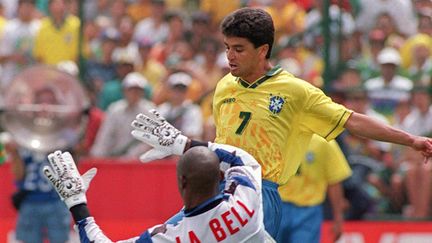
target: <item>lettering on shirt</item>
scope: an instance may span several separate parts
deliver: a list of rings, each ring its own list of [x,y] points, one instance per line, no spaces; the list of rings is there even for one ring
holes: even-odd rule
[[[225,99],[224,99],[222,103],[224,104],[233,103],[237,100],[234,98],[227,98]]]
[[[237,205],[232,207],[228,210],[213,218],[209,221],[208,225],[213,235],[217,242],[220,242],[224,240],[228,237],[236,234],[241,231],[241,229],[247,225],[249,221],[255,214],[255,210],[248,208],[241,200],[236,200]],[[202,242],[192,229],[188,234],[189,239],[183,242],[197,243]],[[176,238],[176,243],[183,243],[178,235]],[[247,214],[242,216],[240,212],[246,213]]]

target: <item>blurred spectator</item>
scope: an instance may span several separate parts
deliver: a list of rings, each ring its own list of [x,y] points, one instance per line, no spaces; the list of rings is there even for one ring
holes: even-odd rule
[[[380,29],[376,28],[372,30],[368,33],[367,40],[363,43],[362,47],[362,51],[360,57],[356,59],[356,67],[361,73],[362,80],[367,80],[379,76],[380,73],[379,64],[377,60],[378,54],[385,48],[386,36],[384,32]]]
[[[406,217],[424,219],[431,216],[432,188],[432,176],[431,178],[432,166],[429,164],[424,164],[424,158],[413,151],[405,148],[405,153],[403,157],[406,168],[406,181],[409,206],[404,213]],[[413,100],[412,102],[415,108],[406,118],[406,130],[417,135],[425,135],[430,136],[432,133],[432,118],[431,97],[428,88],[420,87],[416,87],[413,91]]]
[[[413,87],[413,82],[406,78],[396,74],[401,63],[401,59],[398,51],[393,48],[384,48],[378,55],[377,60],[380,65],[380,76],[365,81],[365,86],[368,92],[368,95],[371,100],[373,108],[379,112],[391,118],[394,112],[395,107],[399,101],[408,97],[410,92]]]
[[[89,58],[86,63],[84,79],[89,85],[93,86],[96,92],[100,92],[106,82],[113,80],[117,78],[117,74],[116,65],[112,59],[114,50],[116,47],[119,40],[119,34],[117,30],[113,28],[109,28],[102,32],[101,36],[97,42],[92,43],[92,54]]]
[[[383,13],[387,13],[396,23],[397,28],[403,35],[408,36],[416,33],[416,28],[417,24],[414,9],[411,0],[359,0],[360,4],[360,11],[356,19],[356,27],[360,32],[364,33],[368,33],[372,28],[378,16]]]
[[[385,124],[390,124],[387,118],[381,114],[376,112],[370,105],[366,90],[361,86],[355,86],[349,88],[345,90],[346,98],[344,105],[348,108],[352,110],[361,114],[364,114],[377,120]],[[347,145],[350,147],[351,153],[361,154],[367,156],[371,157],[379,161],[383,160],[383,153],[390,151],[390,144],[388,143],[361,138],[355,136],[351,136],[346,138]]]
[[[165,65],[169,73],[181,71],[185,72],[192,76],[193,80],[188,89],[187,97],[194,102],[198,101],[202,94],[202,82],[200,74],[199,76],[200,71],[195,71],[199,66],[194,57],[194,51],[192,46],[186,41],[185,40],[174,43],[172,50],[166,60]],[[167,100],[167,95],[164,91],[167,87],[165,81],[162,86],[159,86],[159,89],[155,90],[153,97],[153,102],[156,104],[160,104]]]
[[[7,143],[5,147],[11,162],[11,168],[16,181],[18,192],[12,197],[14,205],[18,210],[18,216],[16,228],[16,239],[23,242],[43,242],[47,239],[51,242],[65,242],[68,240],[71,220],[68,210],[65,206],[52,186],[43,175],[42,168],[49,164],[47,158],[47,153],[27,149],[18,145],[12,140]],[[33,103],[38,105],[45,106],[54,105],[59,103],[59,98],[56,94],[55,90],[50,86],[45,86],[36,91],[35,90]],[[43,109],[42,111],[35,112],[33,116],[29,122],[38,123],[42,122],[46,126],[55,119],[54,114]],[[57,148],[55,143],[52,143],[53,149]],[[29,134],[30,138],[34,134]]]
[[[398,103],[395,109],[395,113],[393,117],[393,120],[392,124],[393,126],[401,129],[402,130],[406,130],[408,129],[408,125],[406,123],[406,119],[408,115],[411,111],[412,110],[411,103],[411,96],[410,96],[403,99],[401,99]]]
[[[423,12],[419,12],[418,21],[418,33],[426,34],[427,35],[432,36],[432,6],[426,11],[426,10]],[[432,2],[430,1],[428,1],[431,6],[432,4]]]
[[[275,42],[277,42],[281,36],[288,36],[296,34],[304,31],[305,27],[305,23],[306,13],[295,1],[291,0],[274,0],[271,5],[265,8],[265,9],[272,17],[274,23],[275,33]]]
[[[385,35],[386,41],[386,46],[395,48],[396,49],[400,49],[400,48],[403,44],[406,38],[404,35],[402,35],[395,22],[395,21],[391,15],[385,12],[383,12],[377,16],[376,21],[374,27],[383,31]]]
[[[308,12],[306,19],[306,26],[307,32],[304,39],[305,45],[317,54],[322,55],[324,40],[322,32],[322,27],[321,23],[324,4],[322,0],[314,0],[314,4],[315,8]],[[350,13],[345,11],[332,3],[329,9],[330,33],[331,36],[337,36],[342,35],[347,37],[353,34],[355,29],[355,25],[353,17]],[[338,64],[340,54],[338,46],[338,40],[332,39],[330,47],[330,58],[331,62],[330,64],[333,70],[335,70]]]
[[[93,21],[97,22],[99,17],[104,16],[104,17],[109,16],[109,8],[110,0],[86,0],[88,1],[83,1],[84,15],[86,21],[91,20],[95,20]]]
[[[78,16],[79,14],[79,5],[78,1],[80,0],[69,0],[65,3],[67,4],[66,9],[67,7],[67,12],[72,15]]]
[[[134,65],[136,64],[139,59],[138,49],[138,45],[136,41],[134,41],[132,37],[134,29],[134,25],[132,21],[129,17],[126,16],[122,18],[121,19],[118,26],[119,36],[119,40],[117,43],[116,47],[113,52],[113,56],[123,55],[127,55],[131,60],[133,60]]]
[[[87,59],[91,59],[95,58],[95,54],[100,56],[103,54],[101,53],[96,53],[99,44],[99,38],[102,32],[102,29],[98,26],[96,22],[92,20],[89,20],[84,23],[85,25],[83,28],[83,56]]]
[[[210,16],[211,21],[211,25],[209,26],[212,31],[216,31],[219,26],[219,25],[223,18],[233,11],[241,7],[241,0],[233,0],[229,1],[221,0],[201,0],[200,3],[200,10],[206,13]]]
[[[360,87],[362,86],[362,79],[359,70],[356,69],[353,65],[354,64],[348,64],[346,68],[342,71],[337,80],[332,84],[332,88],[339,91],[344,91],[349,90],[353,88]]]
[[[417,13],[421,12],[422,11],[432,10],[432,2],[429,0],[413,0],[414,8]]]
[[[13,202],[18,211],[18,217],[15,232],[17,241],[24,242],[43,242],[47,239],[50,242],[67,242],[69,235],[71,218],[68,210],[58,196],[55,190],[43,175],[42,168],[49,164],[47,158],[47,154],[31,151],[20,147],[11,141],[5,146],[10,162],[11,160],[11,167],[18,190],[13,197]]]
[[[181,12],[170,12],[166,13],[165,20],[166,25],[167,23],[168,29],[168,33],[166,37],[155,44],[152,50],[151,56],[161,63],[165,64],[172,67],[178,64],[177,61],[181,61],[181,58],[178,53],[173,53],[176,46],[179,43],[185,40],[185,33],[186,33],[184,25],[183,16]],[[148,40],[151,41],[151,39],[147,39],[147,37],[144,37]],[[167,59],[171,57],[173,59]]]
[[[395,198],[396,194],[392,194],[390,199],[387,198],[388,194],[380,194],[377,189],[369,184],[373,181],[387,186],[387,180],[392,174],[388,175],[387,172],[393,171],[394,163],[391,153],[391,144],[371,140],[351,135],[349,132],[345,131],[338,137],[338,141],[343,148],[354,174],[348,180],[343,183],[345,195],[350,202],[350,206],[346,213],[347,220],[354,220],[363,219],[371,214],[374,216],[387,210],[388,200]],[[341,84],[341,89],[335,89],[335,91],[344,91],[344,97],[343,104],[348,108],[356,112],[366,115],[389,125],[387,118],[373,110],[370,105],[366,90],[363,86],[353,86],[347,85],[345,90]],[[399,179],[399,187],[394,187],[400,189],[402,184]],[[395,168],[398,168],[396,163]]]
[[[122,89],[125,98],[111,104],[108,108],[105,119],[96,137],[95,143],[90,152],[91,156],[104,157],[122,157],[135,158],[150,148],[144,144],[139,142],[130,135],[132,129],[130,125],[138,113],[142,113],[147,114],[148,110],[155,108],[151,102],[143,98],[144,94],[144,90],[148,83],[145,77],[136,72],[132,72],[125,77],[121,84]]]
[[[34,11],[34,0],[19,0],[18,4],[17,17],[11,20],[8,20],[5,26],[0,45],[0,61],[3,67],[0,88],[5,88],[17,73],[21,70],[34,63],[32,53],[35,35],[38,31],[40,26],[40,22],[32,18]]]
[[[217,83],[225,74],[222,67],[218,65],[217,60],[218,56],[220,52],[220,44],[217,40],[212,38],[205,39],[201,44],[195,59],[197,59],[199,64],[199,68],[190,68],[189,71],[193,72],[194,76],[201,80],[202,88],[202,93],[201,97],[205,96],[208,92],[212,92],[215,88]]]
[[[429,87],[416,86],[412,91],[412,103],[413,107],[410,112],[406,118],[405,126],[405,130],[413,134],[418,135],[422,135],[427,136],[432,133],[432,111],[431,104],[432,106],[431,98],[429,90]]]
[[[127,49],[122,49],[124,50],[113,53],[112,60],[114,62],[116,73],[115,79],[109,80],[103,84],[101,91],[99,92],[98,101],[98,105],[101,109],[106,110],[110,104],[114,102],[123,98],[122,88],[121,81],[130,73],[134,71],[134,66],[136,62],[136,59],[134,59],[134,55],[130,55]]]
[[[413,63],[411,65],[408,69],[408,74],[410,78],[416,86],[422,86],[427,87],[431,85],[432,79],[432,42],[425,38],[426,39],[419,39],[414,43],[412,43],[412,48],[411,50]]]
[[[127,1],[121,0],[111,0],[110,5],[110,16],[111,26],[112,26],[119,29],[120,31],[123,19],[128,15],[126,13],[127,9],[127,5],[128,5]]]
[[[99,129],[103,121],[105,115],[103,111],[96,106],[95,93],[94,87],[89,83],[85,88],[86,93],[89,97],[90,103],[84,112],[85,116],[82,118],[87,120],[85,122],[86,126],[83,133],[79,138],[79,141],[74,145],[71,151],[73,153],[74,157],[79,158],[84,156],[88,156],[89,152],[95,141],[96,136]],[[78,79],[79,70],[77,64],[71,61],[65,61],[58,63],[56,68],[71,75]]]
[[[187,40],[192,44],[190,45],[195,46],[197,47],[202,45],[206,40],[210,38],[215,38],[211,36],[213,35],[213,34],[210,28],[210,17],[207,13],[200,11],[196,11],[192,13],[191,17],[192,25],[187,31],[186,36],[187,34]]]
[[[402,66],[407,69],[412,63],[412,45],[415,43],[421,43],[426,45],[432,50],[432,7],[430,11],[423,13],[419,13],[418,29],[418,33],[408,38],[400,50],[402,59]]]
[[[35,45],[33,51],[33,55],[37,61],[47,64],[56,64],[61,61],[70,60],[77,62],[78,60],[78,48],[79,36],[80,20],[75,16],[71,15],[66,12],[66,0],[49,0],[49,10],[50,14],[42,20],[40,29],[35,38]]]
[[[151,0],[152,5],[151,6],[151,16],[147,17],[148,18],[143,19],[136,24],[133,36],[133,40],[140,41],[144,39],[148,40],[153,43],[159,42],[165,40],[169,33],[169,27],[164,18],[166,11],[165,0]]]
[[[371,195],[376,201],[375,213],[400,213],[403,205],[403,178],[399,170],[399,163],[393,160],[391,152],[391,144],[360,138],[355,136],[347,135],[344,140],[348,146],[350,161],[366,167],[368,171],[365,175],[364,179],[376,188],[377,192],[372,192],[368,190]],[[358,112],[374,118],[389,125],[389,121],[382,115],[373,110],[370,106],[366,92],[363,88],[355,88],[347,91],[346,107]],[[368,187],[364,185],[366,189]]]
[[[150,56],[150,53],[154,44],[149,41],[144,39],[138,42],[138,46],[139,58],[138,63],[136,69],[139,72],[147,78],[153,90],[157,89],[162,83],[164,77],[166,76],[167,72],[166,68],[160,63]]]
[[[151,14],[151,1],[153,0],[136,0],[136,1],[132,3],[128,6],[127,11],[128,16],[132,18],[132,20],[136,23],[150,16]]]
[[[166,118],[166,120],[179,130],[186,136],[192,139],[202,139],[203,129],[202,113],[199,106],[188,100],[186,96],[189,85],[192,83],[192,77],[184,72],[179,72],[171,74],[168,78],[167,81],[169,88],[165,91],[168,93],[168,97],[167,101],[158,106],[158,110],[162,116]]]

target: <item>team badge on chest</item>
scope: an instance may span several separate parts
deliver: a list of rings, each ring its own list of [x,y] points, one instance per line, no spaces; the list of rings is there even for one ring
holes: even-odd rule
[[[285,100],[283,97],[279,96],[271,95],[270,93],[269,104],[269,110],[275,115],[281,112],[282,109],[285,102]]]

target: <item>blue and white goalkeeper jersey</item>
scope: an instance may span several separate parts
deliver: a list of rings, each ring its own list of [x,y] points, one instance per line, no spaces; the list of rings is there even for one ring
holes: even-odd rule
[[[213,143],[209,143],[209,148],[216,153],[221,161],[221,169],[225,172],[226,186],[222,193],[192,209],[184,211],[184,217],[175,224],[164,224],[155,226],[147,230],[141,235],[121,242],[152,243],[166,242],[185,243],[190,243],[233,242],[237,243],[242,242],[262,242],[271,241],[265,231],[263,221],[261,186],[261,170],[260,166],[254,158],[246,152],[238,148],[232,146]],[[103,233],[95,222],[92,216],[80,221],[79,221],[75,227],[80,234],[81,242],[112,242]]]

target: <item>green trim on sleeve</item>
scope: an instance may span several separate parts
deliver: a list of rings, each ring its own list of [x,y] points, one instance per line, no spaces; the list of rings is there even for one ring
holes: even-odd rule
[[[328,141],[329,141],[336,138],[340,133],[344,131],[344,125],[352,113],[354,111],[348,110],[346,110],[342,115],[335,126],[324,138]]]

